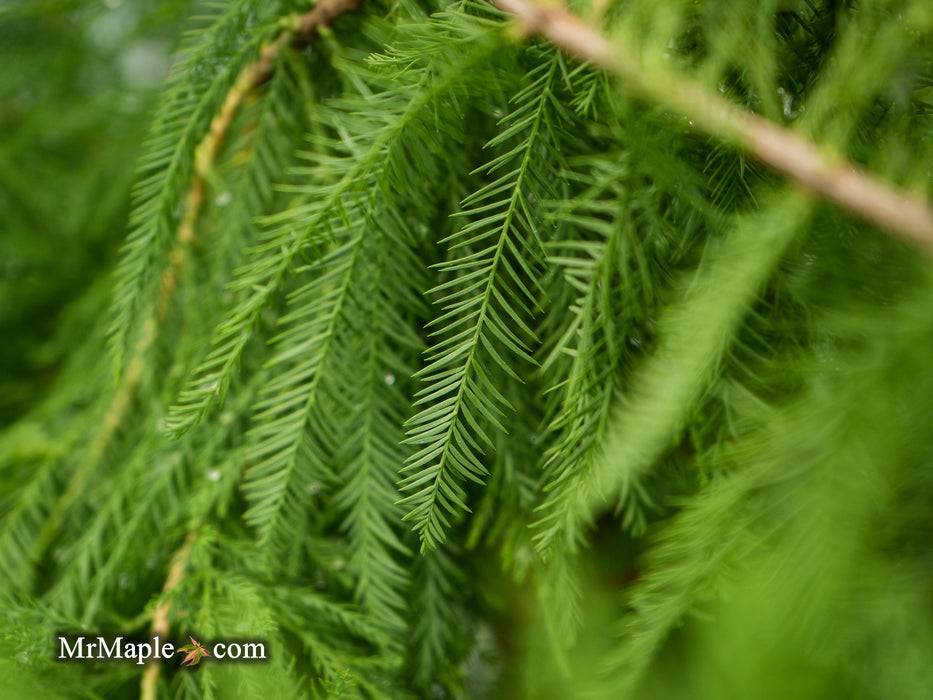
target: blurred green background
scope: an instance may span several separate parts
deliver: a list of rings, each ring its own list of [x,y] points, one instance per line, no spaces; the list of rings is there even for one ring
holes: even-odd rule
[[[90,316],[69,310],[96,283],[105,297],[111,279],[101,273],[112,265],[125,234],[126,218],[138,151],[151,114],[152,101],[168,68],[174,45],[192,4],[187,0],[20,0],[0,3],[0,340],[0,427],[23,415],[48,389],[64,356],[75,345],[67,339],[81,337],[81,323],[91,323]]]

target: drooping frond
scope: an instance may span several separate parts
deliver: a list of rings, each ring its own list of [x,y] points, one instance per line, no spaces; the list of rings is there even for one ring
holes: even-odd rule
[[[294,150],[294,143],[303,133],[307,120],[302,114],[312,109],[311,96],[307,95],[309,78],[304,68],[284,53],[280,58],[267,93],[261,97],[263,103],[248,152],[248,162],[234,193],[225,190],[217,195],[223,205],[223,221],[219,224],[240,234],[233,237],[226,256],[238,261],[241,249],[252,244],[256,228],[253,222],[256,217],[268,213],[268,207],[275,193],[273,186],[281,181]],[[177,438],[201,420],[214,403],[222,403],[248,340],[246,335],[236,346],[216,345],[198,367],[165,418],[164,430],[169,436]]]
[[[261,242],[248,251],[250,260],[239,269],[230,289],[239,299],[216,328],[206,357],[197,368],[169,417],[167,428],[172,437],[181,435],[223,398],[262,311],[273,299],[302,255],[314,253],[315,246],[327,246],[333,232],[328,230],[345,206],[350,208],[374,186],[388,194],[389,182],[404,170],[419,165],[420,156],[406,163],[405,154],[415,154],[412,141],[424,126],[423,120],[431,120],[430,110],[435,100],[443,98],[486,53],[477,29],[466,25],[467,35],[461,26],[438,21],[432,29],[434,40],[476,41],[464,55],[445,64],[430,64],[414,72],[398,58],[392,58],[388,65],[405,78],[406,88],[369,95],[368,109],[379,104],[378,118],[365,118],[355,102],[337,113],[348,119],[358,119],[357,130],[348,143],[317,141],[317,150],[304,153],[313,166],[294,173],[310,182],[293,191],[303,196],[298,203],[266,220],[267,230],[261,234]],[[378,79],[363,63],[355,68],[359,82]],[[314,117],[323,128],[328,128],[328,114],[320,104]],[[373,178],[380,178],[383,184],[373,185]]]
[[[537,488],[540,474],[538,467],[542,441],[540,407],[538,403],[537,388],[533,380],[526,384],[510,384],[505,386],[508,401],[516,409],[515,420],[510,422],[510,433],[495,432],[491,437],[496,447],[490,455],[491,464],[489,480],[478,504],[473,511],[466,543],[468,549],[497,548],[501,553],[503,568],[520,577],[526,573],[534,558],[531,548],[531,533],[527,525],[537,500]]]
[[[623,152],[612,150],[576,158],[564,175],[580,192],[575,198],[554,204],[550,213],[568,236],[549,245],[550,260],[562,270],[562,283],[555,297],[568,310],[561,325],[546,329],[541,375],[548,379],[550,438],[544,458],[542,479],[543,497],[535,538],[539,551],[547,557],[556,549],[571,553],[584,544],[584,529],[567,520],[563,507],[572,507],[569,500],[555,510],[550,496],[573,480],[585,480],[599,460],[611,426],[611,417],[627,374],[653,346],[656,332],[654,320],[671,279],[699,231],[711,223],[709,214],[697,205],[694,178],[669,179],[656,171],[646,173],[640,155],[654,148],[675,149],[679,146],[654,131],[650,115],[642,115],[632,124],[619,125],[634,143]],[[637,529],[642,525],[641,508],[628,508],[624,513],[626,527]]]
[[[505,411],[511,409],[493,371],[521,382],[514,360],[531,364],[533,310],[541,303],[542,290],[536,270],[542,263],[542,233],[535,212],[542,200],[558,196],[553,179],[563,110],[555,95],[564,76],[564,58],[555,52],[528,75],[528,83],[515,95],[513,111],[501,121],[503,129],[487,146],[506,149],[483,168],[493,179],[465,200],[463,216],[470,222],[448,240],[452,257],[438,266],[441,273],[451,278],[431,290],[444,312],[430,323],[432,337],[440,338],[427,354],[427,366],[417,375],[429,384],[419,392],[415,406],[425,406],[409,423],[408,442],[419,447],[406,466],[400,488],[408,494],[403,503],[410,508],[406,518],[420,535],[423,552],[443,542],[453,519],[468,509],[463,482],[482,483],[488,471],[483,462],[485,450],[494,446],[486,432],[493,430],[505,431]]]
[[[443,684],[458,685],[460,680],[449,676],[450,670],[445,673],[444,656],[458,646],[457,642],[464,637],[464,631],[459,624],[460,607],[462,602],[458,593],[461,589],[464,573],[457,565],[450,552],[441,547],[426,554],[417,561],[413,577],[413,603],[411,607],[414,617],[412,625],[411,662],[415,684],[424,690],[430,688],[433,682],[440,680]]]
[[[54,492],[54,461],[48,461],[36,470],[21,488],[5,488],[5,496],[0,504],[4,524],[0,530],[0,561],[6,572],[2,592],[7,593],[17,589],[27,589],[33,577],[32,554],[35,542],[46,516],[46,506]]]
[[[299,524],[312,491],[329,481],[326,463],[351,435],[334,428],[334,421],[345,408],[344,383],[355,380],[342,359],[357,349],[361,323],[372,313],[364,290],[370,289],[370,257],[382,255],[389,270],[404,266],[413,239],[402,203],[429,216],[435,201],[428,178],[421,186],[398,192],[391,183],[419,178],[439,169],[439,161],[430,159],[430,152],[414,158],[416,145],[433,118],[435,102],[454,98],[466,71],[487,51],[482,43],[451,63],[429,64],[416,71],[405,68],[414,100],[399,92],[365,95],[365,105],[380,102],[384,112],[378,122],[358,111],[364,102],[354,97],[334,102],[322,115],[322,127],[335,118],[353,129],[340,134],[340,140],[323,137],[313,140],[318,149],[303,154],[312,165],[294,172],[311,183],[290,188],[308,200],[269,220],[278,227],[272,236],[295,238],[282,248],[276,280],[305,243],[294,232],[298,225],[318,238],[321,247],[336,246],[303,270],[313,279],[289,298],[290,313],[281,320],[286,329],[275,342],[279,348],[271,363],[284,369],[268,387],[269,400],[258,403],[254,435],[257,442],[244,490],[252,503],[248,518],[259,528],[263,542],[276,533],[284,535]],[[262,308],[273,289],[267,286],[240,307],[245,313]],[[387,304],[404,303],[396,312],[418,314],[409,294],[385,299]],[[441,42],[456,30],[464,41],[464,30],[438,22],[434,39]],[[360,75],[379,83],[380,75],[360,67]],[[397,71],[398,56],[383,63]],[[241,327],[238,338],[247,338],[248,329]],[[385,221],[377,229],[373,221]]]
[[[624,185],[613,189],[614,198],[610,204],[597,199],[606,183],[597,182],[582,195],[574,210],[557,213],[579,236],[578,240],[556,241],[549,246],[551,263],[563,267],[567,284],[577,296],[570,308],[570,320],[542,364],[541,373],[550,374],[560,363],[568,366],[562,380],[550,389],[559,396],[559,405],[548,429],[561,436],[547,450],[544,467],[545,492],[558,488],[562,482],[587,472],[605,435],[607,422],[616,392],[623,349],[620,339],[638,332],[630,320],[628,325],[618,300],[643,298],[651,293],[654,284],[644,282],[643,276],[648,275],[646,254],[635,234],[635,225]],[[536,536],[539,548],[546,553],[556,537],[564,537],[569,552],[581,544],[582,533],[564,530],[559,523],[546,529],[551,513],[538,526],[543,529]]]
[[[409,411],[408,398],[404,390],[412,373],[404,358],[420,351],[421,342],[418,337],[406,332],[405,319],[400,310],[418,308],[419,301],[413,297],[421,288],[412,285],[402,260],[394,257],[391,249],[406,245],[403,235],[384,235],[377,241],[381,249],[372,258],[383,261],[381,265],[369,267],[362,275],[365,285],[358,293],[363,308],[356,328],[357,338],[351,350],[343,354],[336,369],[348,411],[346,431],[341,431],[334,450],[340,486],[334,497],[334,505],[344,515],[342,525],[348,536],[348,568],[356,577],[356,597],[367,611],[392,629],[403,629],[410,575],[404,565],[413,554],[403,542],[399,526],[403,513],[397,503],[399,495],[394,482],[407,453],[401,445],[401,428]],[[383,234],[390,230],[400,219],[383,214]]]
[[[207,131],[242,69],[257,57],[265,33],[254,26],[268,20],[277,3],[269,3],[258,17],[251,2],[241,0],[230,6],[212,5],[213,13],[202,20],[207,26],[192,30],[168,79],[161,108],[155,118],[139,167],[139,181],[134,191],[134,208],[130,220],[130,233],[124,246],[118,271],[110,343],[119,368],[128,347],[136,342],[135,334],[141,320],[157,312],[155,305],[161,270],[167,262],[167,253],[180,225],[186,195],[195,166],[193,152]]]
[[[576,198],[555,204],[551,216],[573,237],[548,244],[549,261],[562,271],[562,284],[555,297],[568,311],[561,326],[547,329],[540,374],[548,379],[549,415],[539,490],[541,503],[534,517],[534,545],[547,562],[535,581],[550,646],[567,674],[567,651],[574,643],[581,619],[583,578],[579,554],[586,545],[591,518],[572,515],[582,504],[569,499],[556,504],[550,498],[573,481],[585,481],[602,457],[624,376],[652,344],[650,320],[659,301],[659,291],[669,282],[670,272],[689,236],[690,207],[669,204],[670,191],[656,183],[648,184],[635,149],[623,153],[611,151],[575,159],[564,176],[582,191]],[[636,531],[645,527],[641,502],[624,510],[623,526]]]
[[[256,406],[252,434],[254,446],[248,454],[250,468],[243,488],[251,506],[246,519],[257,528],[263,545],[273,542],[279,546],[288,541],[290,530],[304,523],[306,507],[312,496],[334,480],[326,463],[326,448],[309,433],[309,424],[318,426],[326,433],[333,411],[321,389],[328,380],[324,364],[336,349],[340,328],[345,322],[346,309],[359,268],[365,236],[363,231],[324,257],[310,272],[314,279],[295,292],[290,301],[293,311],[281,319],[287,330],[274,340],[279,348],[270,365],[288,367],[266,389]]]

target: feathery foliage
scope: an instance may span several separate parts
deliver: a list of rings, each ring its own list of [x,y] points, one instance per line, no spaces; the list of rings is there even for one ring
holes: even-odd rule
[[[5,3],[0,12],[0,124],[8,136],[0,145],[0,327],[9,341],[0,354],[0,673],[16,697],[315,698],[924,698],[930,691],[933,419],[933,279],[929,255],[818,196],[820,174],[793,182],[758,158],[776,132],[812,143],[812,157],[856,166],[923,203],[933,198],[933,14],[922,0],[570,3],[582,26],[551,7],[542,26],[523,24],[485,1],[276,0]],[[205,656],[194,669],[167,658],[139,665],[98,658],[58,662],[60,634],[107,639],[262,643],[266,662]],[[720,98],[772,125],[752,146],[702,112]],[[584,62],[556,46],[582,27],[599,30],[622,59]],[[642,83],[625,84],[607,70],[637,64]],[[683,85],[710,99],[686,106]]]

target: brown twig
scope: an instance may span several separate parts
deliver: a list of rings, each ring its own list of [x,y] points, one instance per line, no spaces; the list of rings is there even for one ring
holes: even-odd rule
[[[341,15],[358,10],[365,0],[320,0],[312,10],[298,17],[296,24],[296,39],[300,46],[312,43],[318,39],[322,28],[330,27],[335,20]]]
[[[524,33],[542,35],[554,45],[579,58],[599,66],[620,77],[631,92],[665,105],[688,117],[699,127],[710,133],[735,142],[761,161],[788,176],[807,190],[818,194],[862,218],[924,249],[933,255],[933,209],[928,201],[865,172],[841,158],[832,159],[821,153],[813,143],[795,133],[740,107],[692,82],[670,73],[660,79],[655,70],[650,81],[645,79],[645,70],[639,57],[625,52],[623,47],[611,42],[596,29],[558,4],[539,4],[533,0],[491,0],[495,5],[514,16]]]
[[[163,599],[157,605],[153,615],[150,638],[159,637],[164,641],[168,634],[170,628],[169,617],[172,605],[167,595],[183,580],[186,567],[196,536],[193,532],[188,534],[182,546],[174,556],[163,589]],[[157,685],[161,667],[159,659],[153,659],[146,668],[142,676],[140,694],[141,700],[155,700],[157,696]]]

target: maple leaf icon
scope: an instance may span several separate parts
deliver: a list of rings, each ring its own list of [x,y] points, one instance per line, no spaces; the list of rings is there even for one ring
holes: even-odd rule
[[[181,666],[195,666],[204,656],[211,657],[208,651],[199,643],[193,637],[189,636],[192,644],[184,646],[178,649],[176,653],[186,652],[186,655],[182,662]]]

